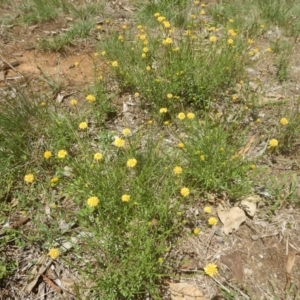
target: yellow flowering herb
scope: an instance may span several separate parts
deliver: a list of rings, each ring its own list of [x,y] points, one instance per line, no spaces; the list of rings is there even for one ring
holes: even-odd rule
[[[106,51],[102,51],[101,54],[103,56],[107,55],[106,54]]]
[[[276,139],[271,139],[269,142],[269,146],[272,148],[274,148],[278,146],[278,140]]]
[[[79,127],[80,130],[84,130],[87,129],[88,125],[87,122],[81,122],[78,127]]]
[[[160,12],[159,14],[158,12],[154,14],[154,18],[155,16],[156,18],[160,16]]]
[[[164,21],[163,24],[165,28],[170,28],[171,26],[169,22],[168,21]]]
[[[121,148],[123,148],[125,145],[125,140],[122,139],[117,137],[114,141],[113,143],[116,147]]]
[[[33,183],[34,179],[34,175],[32,174],[26,174],[24,177],[24,181],[27,183]]]
[[[218,275],[218,270],[217,265],[213,264],[214,263],[210,263],[206,265],[204,269],[205,274],[211,277],[215,277],[214,276]]]
[[[210,206],[206,206],[205,208],[204,206],[204,212],[208,214],[209,214],[213,211],[212,210]]]
[[[67,151],[65,150],[62,150],[58,151],[58,155],[57,153],[58,158],[61,158],[62,159],[66,157],[67,155]]]
[[[177,118],[181,120],[185,119],[186,115],[185,117],[185,113],[181,112],[177,115]]]
[[[53,259],[57,259],[55,258],[59,257],[60,253],[59,249],[55,248],[51,248],[48,253],[48,257],[49,256]]]
[[[51,187],[53,187],[58,183],[59,179],[58,177],[53,177],[52,179],[51,177],[50,184],[51,182]]]
[[[283,125],[287,125],[288,123],[288,122],[287,118],[284,117],[280,119],[280,123]]]
[[[180,193],[183,197],[187,197],[190,193],[190,191],[187,187],[183,187],[182,189],[181,187]]]
[[[173,170],[174,174],[179,175],[181,174],[183,170],[182,167],[178,166],[176,166]]]
[[[143,50],[143,52],[147,53],[148,51],[149,53],[149,48],[148,47],[144,47]]]
[[[216,36],[212,36],[209,38],[210,42],[216,42],[217,41],[217,37]]]
[[[167,113],[168,109],[167,111],[167,108],[160,108],[159,112],[162,114],[165,113]]]
[[[151,69],[150,65],[149,67],[148,65],[146,68],[147,71],[150,71]]]
[[[168,92],[167,97],[168,99],[172,99],[173,98],[173,94],[169,93]]]
[[[103,155],[100,153],[98,152],[94,154],[94,160],[98,161],[103,159]]]
[[[197,235],[200,233],[200,229],[198,228],[194,228],[193,232],[196,236]]]
[[[164,259],[161,257],[158,258],[158,263],[161,264],[164,262]]]
[[[69,103],[71,104],[69,105],[76,106],[78,102],[76,99],[71,99]]]
[[[200,159],[201,161],[205,161],[205,155],[200,155]]]
[[[208,219],[208,224],[211,226],[215,226],[218,222],[218,220],[214,217],[212,217]]]
[[[206,14],[204,10],[201,10],[200,13],[200,15],[205,15]]]
[[[127,162],[127,167],[132,168],[134,168],[136,166],[137,162],[138,161],[134,158],[130,158],[132,159],[128,159]]]
[[[233,44],[234,40],[233,42],[233,39],[228,39],[227,43],[228,41],[228,44]]]
[[[178,147],[180,148],[184,148],[185,144],[184,146],[184,143],[180,142],[179,144],[178,142]]]
[[[128,202],[130,199],[130,195],[126,194],[123,194],[121,198],[123,202]]]
[[[87,199],[87,205],[90,207],[96,207],[99,203],[99,198],[94,196]]]
[[[116,61],[114,61],[110,64],[114,67],[118,67],[118,62]]]
[[[75,67],[78,67],[79,66],[79,62],[76,61],[74,64]]]
[[[188,113],[187,114],[187,118],[191,120],[195,118],[195,114],[190,112]]]
[[[158,16],[160,17],[157,17],[157,19],[159,22],[163,22],[166,18],[162,16]]]
[[[45,151],[43,155],[45,159],[49,159],[52,155],[51,151]]]
[[[95,96],[94,96],[90,94],[86,97],[86,100],[90,103],[95,102],[96,99]]]
[[[124,128],[122,132],[124,136],[128,136],[131,135],[131,130],[129,128],[125,128],[125,130]]]

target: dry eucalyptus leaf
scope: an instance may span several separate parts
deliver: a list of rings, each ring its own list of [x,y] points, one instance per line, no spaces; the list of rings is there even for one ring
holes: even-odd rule
[[[253,217],[255,215],[256,211],[256,203],[251,202],[246,200],[244,200],[241,202],[241,206],[244,211],[245,211],[248,216]]]
[[[203,292],[200,290],[195,286],[188,283],[172,283],[168,286],[170,286],[171,299],[174,300],[207,300],[207,298],[203,296]]]
[[[226,236],[234,231],[238,230],[241,224],[246,221],[246,217],[245,213],[241,208],[237,207],[232,207],[229,211],[225,211],[219,208],[218,207],[217,212],[218,216],[223,224],[224,225],[222,230]]]

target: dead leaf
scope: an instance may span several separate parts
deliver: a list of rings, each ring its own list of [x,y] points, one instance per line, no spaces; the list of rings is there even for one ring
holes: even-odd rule
[[[173,300],[207,300],[207,298],[203,296],[203,292],[195,286],[187,283],[171,283],[169,284],[170,288],[171,298]]]
[[[242,200],[241,203],[241,208],[245,211],[248,216],[253,217],[255,215],[256,211],[256,203],[251,202],[246,200]]]
[[[249,141],[245,147],[238,152],[239,155],[243,155],[247,153],[251,147],[254,141],[256,136],[254,135],[250,137]]]
[[[225,255],[221,256],[221,262],[227,266],[231,271],[235,279],[236,279],[240,282],[243,282],[244,277],[242,264],[242,260],[240,255],[239,252],[236,251],[228,255]]]
[[[247,220],[245,213],[242,209],[238,207],[234,207],[227,211],[222,210],[222,208],[218,207],[217,212],[218,216],[223,224],[224,225],[222,229],[225,235],[227,235],[233,232],[234,231],[238,230],[241,224]]]
[[[296,255],[300,253],[299,252],[293,251],[294,252],[290,252],[288,255],[286,266],[286,271],[287,281],[285,286],[285,290],[288,290],[293,279],[291,274],[292,270],[293,267],[295,263]]]
[[[35,29],[39,28],[39,25],[31,25],[33,26],[29,26],[28,28],[31,33],[33,33]]]

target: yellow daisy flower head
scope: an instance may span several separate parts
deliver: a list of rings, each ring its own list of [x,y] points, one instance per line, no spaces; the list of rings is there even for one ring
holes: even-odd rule
[[[204,269],[205,274],[211,277],[215,277],[214,276],[218,275],[218,270],[217,265],[213,264],[214,263],[210,263],[206,265]]]
[[[204,206],[204,212],[208,214],[209,214],[213,211],[212,210],[210,206],[206,206],[205,208]]]
[[[206,14],[204,10],[201,10],[200,13],[200,15],[205,15]]]
[[[170,28],[171,26],[169,22],[168,21],[164,21],[163,24],[165,28]]]
[[[278,140],[276,139],[271,139],[269,142],[269,146],[272,148],[274,148],[278,146]]]
[[[201,161],[205,161],[205,155],[200,155],[200,159]]]
[[[75,61],[77,62],[74,62],[74,66],[77,67],[79,66],[79,62]]]
[[[233,39],[228,39],[227,43],[228,41],[228,44],[233,44],[234,40],[233,42]]]
[[[99,152],[98,152],[94,154],[94,160],[98,161],[103,159],[103,155]]]
[[[143,50],[143,52],[147,53],[148,51],[149,53],[149,48],[148,47],[144,47]]]
[[[181,112],[177,115],[177,118],[181,120],[185,119],[186,115],[185,117],[185,113]]]
[[[188,113],[187,114],[187,118],[191,120],[195,118],[195,114],[190,112]]]
[[[178,166],[175,166],[173,170],[174,174],[179,175],[181,174],[183,170],[182,167]]]
[[[180,193],[183,197],[187,197],[190,193],[190,192],[189,188],[185,187],[183,187],[182,189],[181,187]]]
[[[114,67],[118,67],[118,62],[116,61],[114,61],[110,64]]]
[[[114,140],[113,144],[117,147],[119,148],[123,148],[125,145],[125,140],[122,139],[118,137]]]
[[[208,39],[211,40],[209,41],[213,43],[217,41],[217,37],[216,36],[212,36]]]
[[[185,147],[184,143],[180,142],[179,144],[178,142],[178,147],[180,148],[184,148]]]
[[[33,174],[29,173],[31,174],[26,174],[24,177],[24,181],[27,183],[33,183],[34,179],[35,179]]]
[[[87,201],[87,205],[90,207],[96,207],[99,203],[99,198],[95,196],[88,198]]]
[[[161,257],[158,258],[158,263],[161,264],[164,262],[164,259]]]
[[[90,103],[95,102],[96,99],[94,95],[89,94],[86,98],[86,100]]]
[[[49,159],[52,155],[51,151],[45,151],[43,155],[45,159]]]
[[[168,99],[172,99],[173,98],[173,94],[169,93],[168,92],[167,97]]]
[[[168,112],[167,108],[160,108],[159,112],[162,114],[167,113]]]
[[[215,226],[218,222],[218,220],[214,217],[212,217],[208,219],[208,224],[211,226]]]
[[[280,123],[283,125],[287,125],[288,123],[288,122],[287,118],[284,117],[280,119]]]
[[[132,168],[134,168],[137,164],[137,160],[134,158],[130,158],[132,159],[128,159],[127,162],[127,167]]]
[[[49,255],[52,259],[56,259],[58,256],[59,258],[60,252],[58,248],[51,248],[48,253],[48,257]]]
[[[162,16],[158,16],[160,17],[157,17],[157,19],[159,22],[163,22],[166,18]]]
[[[156,16],[156,18],[160,16],[160,13],[156,12],[154,15],[155,18]]]
[[[150,71],[151,69],[150,65],[149,67],[148,65],[146,68],[147,71]]]
[[[58,158],[61,158],[62,159],[66,157],[68,153],[67,152],[66,150],[59,150],[57,154]]]
[[[194,228],[193,232],[196,236],[197,235],[200,233],[200,229],[198,228]]]
[[[84,130],[87,129],[88,125],[87,122],[81,122],[78,127],[79,127],[80,130]]]
[[[122,132],[124,136],[128,136],[131,135],[132,132],[131,131],[129,128],[125,128],[125,130],[124,128]]]
[[[102,51],[101,54],[103,56],[105,56],[107,54],[106,51]]]
[[[58,177],[55,177],[51,178],[50,182],[52,187],[53,187],[58,183],[59,179]]]
[[[76,106],[78,102],[76,99],[71,99],[69,103],[71,104],[69,105]]]
[[[141,57],[142,55],[142,58],[146,58],[147,54],[146,56],[146,53],[142,53]]]
[[[172,44],[173,41],[172,38],[169,37],[164,40],[163,39],[163,43],[162,41],[163,45]]]
[[[121,198],[123,202],[128,202],[130,199],[130,195],[126,194],[123,194]]]

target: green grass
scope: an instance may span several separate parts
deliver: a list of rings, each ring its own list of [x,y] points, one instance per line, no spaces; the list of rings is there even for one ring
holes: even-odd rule
[[[189,235],[195,235],[194,228],[201,225],[202,232],[209,228],[208,217],[202,211],[209,195],[225,196],[233,203],[250,194],[260,170],[254,170],[256,162],[242,155],[250,135],[261,129],[253,123],[257,120],[256,94],[250,90],[246,69],[269,55],[252,43],[252,39],[260,39],[267,29],[268,22],[276,22],[266,12],[266,7],[254,1],[242,2],[236,0],[226,4],[221,3],[204,7],[188,1],[155,1],[147,4],[136,1],[132,23],[103,22],[102,31],[98,30],[97,54],[90,71],[95,74],[95,81],[84,88],[78,88],[77,102],[68,98],[58,104],[52,99],[23,88],[18,89],[14,95],[3,94],[0,103],[0,155],[1,223],[14,210],[10,202],[17,200],[17,211],[30,216],[32,225],[26,235],[16,230],[9,233],[18,249],[31,244],[47,255],[51,248],[59,249],[58,260],[80,273],[81,279],[77,293],[79,299],[85,281],[93,283],[89,290],[91,299],[143,299],[147,294],[154,299],[163,299],[162,282],[167,278],[173,278],[177,271],[169,257],[179,240]],[[40,47],[45,50],[59,51],[89,37],[96,24],[95,16],[103,3],[79,6],[60,1],[36,1],[23,2],[26,23],[45,22],[65,13],[76,17],[68,31],[49,40],[41,40]],[[265,129],[269,139],[278,139],[278,146],[266,150],[267,155],[288,154],[295,150],[300,122],[298,108],[278,111]],[[290,187],[287,180],[274,181],[272,187],[273,202],[269,204],[276,209],[285,203],[296,201],[297,180],[293,176]],[[278,57],[278,81],[288,79],[288,59],[292,50],[289,42],[272,41],[273,56]],[[120,120],[127,112],[118,110],[115,102],[130,97],[136,109],[136,119],[146,112],[150,118],[128,128]],[[0,263],[0,278],[9,275],[14,268],[13,262],[8,258]],[[199,206],[199,223],[190,217],[189,208],[193,205]],[[44,79],[53,91],[62,87],[44,73]],[[286,26],[284,13],[278,20],[280,26]],[[71,242],[70,250],[63,249],[64,242]],[[117,127],[109,118],[112,113],[116,118]],[[282,117],[287,118],[288,124],[279,123]],[[1,251],[8,244],[6,239],[1,245]],[[281,198],[283,191],[287,191],[285,199]],[[137,164],[129,165],[133,158]],[[62,226],[62,220],[69,226]],[[234,299],[234,293],[227,296]]]

